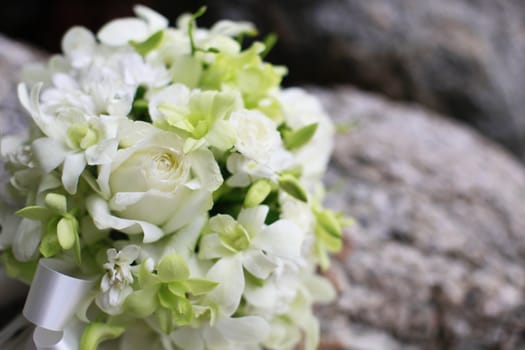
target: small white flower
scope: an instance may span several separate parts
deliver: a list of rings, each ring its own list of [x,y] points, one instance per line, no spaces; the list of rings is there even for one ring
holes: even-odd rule
[[[282,141],[275,122],[263,114],[257,111],[242,110],[232,113],[229,119],[229,123],[236,132],[237,139],[235,147],[242,155],[263,164],[269,164],[275,155],[275,153],[284,152]]]
[[[136,245],[129,245],[119,251],[113,248],[107,250],[108,262],[103,265],[107,272],[104,275],[101,281],[100,288],[101,292],[97,297],[96,301],[98,306],[103,310],[109,314],[117,314],[122,312],[122,304],[127,296],[133,291],[130,286],[133,282],[133,276],[131,270],[131,264],[139,257],[140,251],[140,247]]]
[[[235,130],[236,138],[235,149],[240,153],[234,153],[227,159],[227,169],[233,174],[227,181],[228,185],[234,187],[243,187],[247,186],[256,179],[265,178],[276,181],[278,172],[287,168],[291,165],[292,158],[290,153],[284,149],[283,143],[280,135],[277,129],[276,123],[263,114],[257,111],[243,110],[232,113],[227,122],[234,132]]]

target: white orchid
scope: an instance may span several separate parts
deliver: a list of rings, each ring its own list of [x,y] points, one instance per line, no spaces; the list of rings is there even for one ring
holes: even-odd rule
[[[122,312],[122,304],[127,296],[133,291],[130,285],[134,280],[131,270],[131,264],[139,257],[140,251],[140,247],[136,245],[129,245],[119,251],[113,248],[107,250],[107,254],[108,262],[103,265],[104,269],[107,271],[102,278],[100,285],[101,292],[97,297],[96,301],[98,306],[103,310],[109,314],[118,314]]]
[[[32,150],[34,159],[43,173],[48,174],[59,166],[63,164],[62,181],[65,189],[72,194],[76,192],[79,177],[87,165],[98,165],[110,162],[118,147],[117,132],[117,122],[115,117],[105,116],[98,117],[83,114],[83,112],[70,106],[57,109],[55,114],[49,114],[41,110],[38,99],[41,86],[37,85],[32,89],[30,97],[24,84],[20,85],[18,91],[21,103],[31,115],[40,129],[47,136],[36,139],[32,143]]]
[[[217,278],[224,289],[218,288],[209,294],[208,298],[220,305],[230,305],[226,309],[226,314],[231,315],[238,306],[245,287],[244,268],[257,279],[265,280],[276,270],[286,264],[296,269],[302,262],[300,252],[303,238],[303,234],[292,221],[280,220],[270,225],[264,224],[269,208],[265,206],[258,206],[253,208],[243,209],[240,213],[237,221],[226,215],[219,215],[210,219],[209,226],[211,232],[203,237],[200,244],[199,257],[203,259],[219,259],[211,269],[206,278],[210,279]]]

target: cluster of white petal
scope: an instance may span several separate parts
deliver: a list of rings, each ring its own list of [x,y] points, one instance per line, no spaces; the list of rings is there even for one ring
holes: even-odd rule
[[[127,329],[115,342],[115,348],[134,350],[147,348],[205,350],[255,349],[293,349],[303,337],[308,350],[317,347],[319,328],[311,306],[316,302],[330,300],[334,293],[329,283],[315,272],[328,251],[336,250],[340,240],[340,218],[321,207],[322,180],[332,148],[334,128],[316,98],[299,88],[283,89],[279,86],[286,69],[263,62],[264,44],[258,42],[245,49],[238,38],[255,33],[254,26],[245,22],[220,21],[210,29],[196,28],[196,15],[183,15],[172,28],[166,18],[146,7],[136,6],[136,18],[120,18],[105,25],[96,35],[81,26],[70,29],[62,40],[62,54],[53,56],[46,65],[28,67],[18,88],[19,99],[35,124],[29,138],[4,137],[0,144],[1,154],[12,175],[9,187],[21,202],[20,218],[2,211],[0,243],[8,270],[18,273],[15,277],[29,281],[36,261],[44,256],[76,263],[84,273],[99,276],[99,289],[92,294],[97,322],[119,323]]]

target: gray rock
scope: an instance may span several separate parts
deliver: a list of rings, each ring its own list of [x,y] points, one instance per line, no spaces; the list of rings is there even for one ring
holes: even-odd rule
[[[377,91],[398,99],[416,101],[442,113],[471,123],[488,136],[502,143],[525,161],[525,91],[522,86],[525,79],[525,37],[522,32],[525,25],[525,2],[518,0],[481,1],[459,0],[325,0],[321,1],[299,0],[236,0],[218,1],[209,3],[210,15],[216,18],[226,17],[256,21],[262,33],[276,31],[280,39],[274,58],[292,67],[290,78],[295,82],[319,83],[348,82],[365,89]]]
[[[28,46],[8,39],[0,34],[0,75],[3,79],[0,79],[0,135],[13,134],[22,134],[27,132],[25,114],[22,112],[16,96],[16,90],[17,82],[20,81],[20,72],[23,65],[41,60],[44,56],[41,52],[28,47]],[[20,283],[12,280],[6,277],[4,270],[0,266],[0,328],[13,316],[19,312],[24,298],[27,291],[27,287]],[[3,168],[3,163],[0,158],[0,199],[6,199],[5,188],[5,183],[9,179]],[[0,210],[5,209],[0,206]]]
[[[330,204],[355,217],[357,224],[347,232],[347,250],[337,257],[329,275],[339,287],[340,297],[336,303],[320,310],[324,318],[327,349],[517,349],[525,346],[523,335],[525,303],[525,169],[498,146],[478,135],[473,131],[416,106],[401,105],[348,88],[316,91],[337,123],[356,125],[352,131],[338,136],[334,155],[327,179],[332,190],[328,197]]]

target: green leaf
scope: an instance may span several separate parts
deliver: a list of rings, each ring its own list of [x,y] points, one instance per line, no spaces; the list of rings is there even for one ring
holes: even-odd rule
[[[269,53],[275,45],[277,43],[278,39],[277,35],[274,33],[269,33],[264,39],[264,44],[265,48],[264,51],[260,53],[261,58],[265,58]]]
[[[22,217],[33,220],[40,221],[47,221],[53,214],[49,209],[44,207],[38,206],[28,206],[26,207],[21,209],[16,212],[16,214]]]
[[[182,280],[188,278],[190,274],[188,265],[183,257],[176,253],[172,253],[162,258],[157,267],[158,276],[162,282],[169,282],[177,280]]]
[[[148,106],[148,101],[144,99],[138,99],[133,102],[133,109],[143,110],[147,110],[149,105]]]
[[[162,41],[164,35],[164,31],[163,30],[159,30],[153,34],[143,42],[139,42],[131,40],[130,45],[134,47],[134,48],[140,55],[144,56],[157,47]]]
[[[128,313],[134,317],[140,318],[144,318],[149,316],[153,314],[158,308],[159,304],[157,298],[157,294],[159,290],[158,284],[157,286],[152,287],[132,292],[126,299],[124,303],[124,308]]]
[[[330,258],[329,256],[326,248],[322,241],[317,241],[314,248],[315,248],[315,254],[319,261],[319,265],[320,265],[322,271],[326,271],[330,266]]]
[[[58,242],[62,248],[66,250],[70,249],[74,246],[75,242],[78,238],[77,228],[78,224],[74,218],[67,218],[65,217],[60,219],[57,225],[57,236]]]
[[[244,206],[249,208],[254,207],[260,204],[267,198],[273,188],[271,184],[268,180],[262,179],[253,183],[250,187],[248,191],[244,200]]]
[[[291,174],[284,173],[279,176],[278,181],[280,188],[295,198],[301,201],[306,202],[308,201],[307,193],[300,184],[298,180]]]
[[[5,268],[5,272],[9,277],[17,279],[29,285],[31,282],[35,273],[38,264],[38,260],[26,262],[21,262],[17,260],[11,250],[7,250],[0,255],[0,260]]]
[[[85,329],[80,341],[80,350],[96,350],[100,343],[106,340],[118,338],[125,331],[125,327],[113,326],[103,323],[94,323],[90,323]]]
[[[82,263],[82,258],[81,251],[80,240],[77,232],[74,246],[74,250],[77,264],[80,266]]]
[[[63,195],[58,194],[54,193],[48,193],[45,197],[45,199],[44,199],[46,207],[55,211],[60,214],[64,214],[67,213],[67,201],[65,196]]]
[[[192,56],[194,55],[197,50],[194,39],[194,31],[195,23],[196,19],[200,17],[206,12],[207,8],[206,6],[202,6],[192,15],[190,20],[188,24],[188,33],[190,41],[191,52]]]
[[[285,130],[283,134],[283,139],[286,149],[291,150],[296,149],[301,147],[308,143],[314,135],[318,127],[318,123],[314,123],[305,126],[301,128],[294,131],[289,131]]]
[[[319,225],[316,225],[315,230],[316,235],[319,241],[321,241],[328,251],[333,252],[337,252],[341,250],[342,246],[342,238],[340,237],[335,237],[331,235]]]
[[[296,165],[281,172],[281,174],[289,174],[294,177],[296,178],[300,178],[302,175],[303,171],[303,167],[300,165]]]
[[[211,291],[219,284],[218,282],[206,279],[194,278],[187,280],[183,282],[186,287],[189,291],[189,292],[195,296],[198,296],[206,294]]]
[[[46,258],[54,256],[61,252],[62,248],[58,241],[57,234],[57,224],[55,220],[51,220],[47,226],[47,230],[44,234],[41,241],[39,249],[40,253]]]
[[[334,212],[327,210],[322,210],[315,213],[317,224],[320,225],[323,230],[333,237],[338,238],[342,238],[342,228],[340,223]]]

